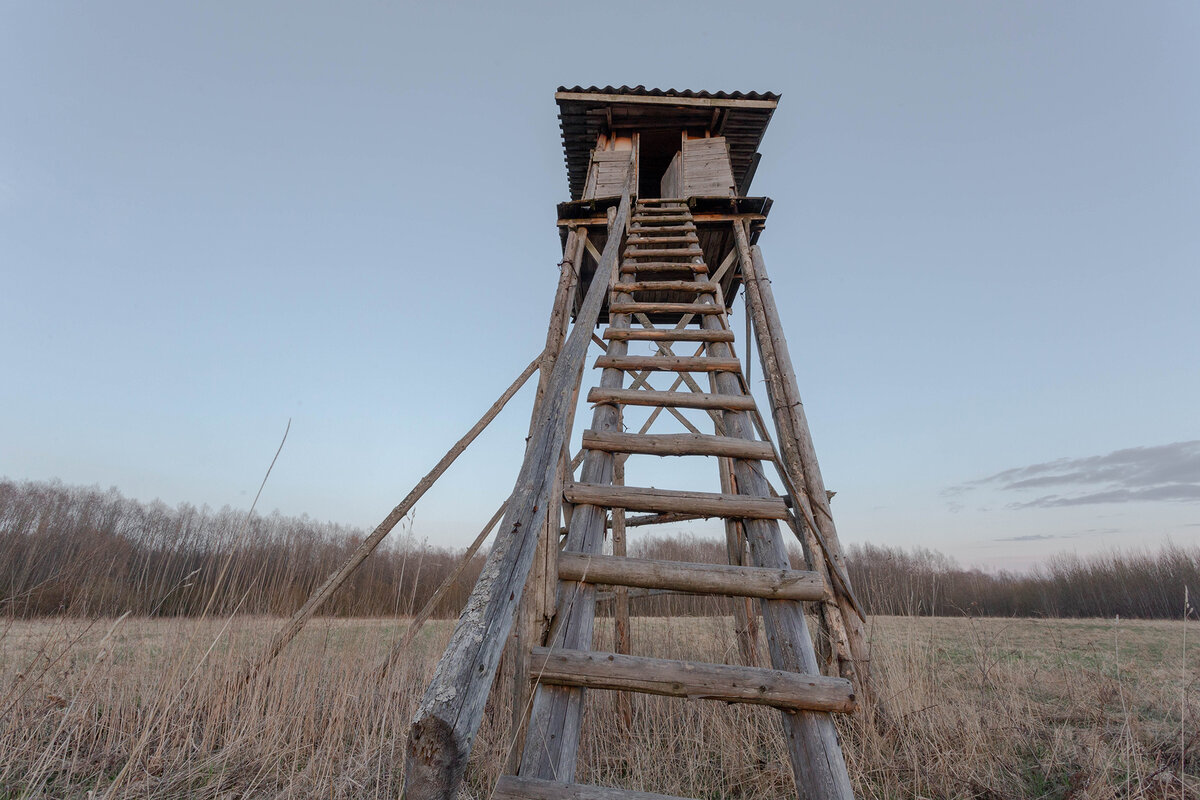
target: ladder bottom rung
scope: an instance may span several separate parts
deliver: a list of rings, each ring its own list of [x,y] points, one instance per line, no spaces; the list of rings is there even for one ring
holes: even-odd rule
[[[503,775],[498,780],[491,796],[492,800],[689,800],[684,798],[653,793],[580,784],[573,784],[547,780],[509,775]]]
[[[676,272],[708,273],[707,265],[703,263],[649,261],[636,263],[632,262],[624,262],[621,267],[621,274],[629,274],[641,272],[651,273]]]
[[[695,357],[679,356],[600,356],[594,365],[598,368],[613,368],[631,371],[719,372],[739,372],[741,366],[738,359],[700,356]]]
[[[672,313],[706,315],[719,314],[724,311],[724,308],[715,304],[695,303],[641,302],[619,302],[611,302],[609,309],[610,314],[649,314]],[[617,292],[622,291],[618,284]]]
[[[753,410],[756,406],[753,397],[746,395],[730,395],[703,393],[684,391],[667,391],[632,389],[612,389],[601,387],[592,387],[587,397],[587,402],[594,404],[608,403],[639,406],[725,410]]]
[[[592,688],[770,706],[793,711],[852,712],[856,706],[853,688],[848,680],[817,675],[807,675],[771,669],[650,658],[602,652],[534,647],[531,651],[530,673],[543,684]]]
[[[634,223],[641,222],[693,222],[693,217],[689,214],[680,214],[676,215],[670,214],[642,214],[640,212],[631,218]]]
[[[616,292],[642,292],[657,291],[702,294],[715,294],[718,290],[718,285],[711,281],[689,280],[672,280],[652,281],[618,282],[613,287]]]
[[[732,494],[664,490],[648,488],[570,482],[564,486],[564,498],[570,503],[622,508],[627,510],[660,513],[682,512],[727,518],[762,519],[787,519],[787,507],[784,499],[776,497],[756,497]]]
[[[652,434],[630,433],[619,431],[594,431],[584,430],[582,442],[583,449],[622,453],[667,456],[713,456],[753,460],[774,460],[774,450],[769,443],[757,440],[693,433]]]
[[[560,579],[600,584],[721,596],[808,601],[821,600],[829,595],[821,575],[813,571],[765,568],[722,564],[710,564],[561,552],[557,557],[558,575]]]
[[[690,328],[613,328],[609,327],[602,335],[604,339],[614,340],[662,341],[705,342],[731,342],[735,340],[735,334],[730,330],[705,330]]]
[[[683,257],[689,258],[702,256],[703,252],[698,247],[678,248],[672,248],[657,246],[653,246],[643,248],[638,246],[636,242],[632,242],[630,247],[624,251],[624,258],[644,258]]]
[[[693,232],[697,230],[695,224],[683,224],[681,225],[662,226],[644,225],[636,225],[631,228],[630,234],[661,233]]]

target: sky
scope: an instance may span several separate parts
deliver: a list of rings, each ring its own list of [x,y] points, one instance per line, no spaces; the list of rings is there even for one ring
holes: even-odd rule
[[[1023,569],[1053,554],[1200,542],[1200,5],[1188,2],[760,3],[732,15],[729,3],[608,3],[603,13],[571,4],[183,3],[4,3],[0,20],[0,477],[113,487],[139,499],[247,508],[290,420],[291,428],[259,509],[374,527],[542,348],[561,255],[554,209],[568,194],[553,94],[558,85],[614,85],[781,92],[751,192],[775,199],[762,244],[843,542],[938,549],[969,565]],[[533,402],[527,388],[418,505],[406,534],[442,546],[464,547],[513,487]],[[647,486],[684,479],[682,468],[656,477],[648,466]],[[683,528],[705,536],[719,528],[700,522]]]

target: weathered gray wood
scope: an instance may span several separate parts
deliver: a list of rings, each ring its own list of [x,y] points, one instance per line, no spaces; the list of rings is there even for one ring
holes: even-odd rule
[[[569,781],[574,777],[582,716],[582,694],[579,690],[539,685],[534,694],[519,771],[522,776]],[[577,650],[591,646],[594,628],[594,584],[565,582],[560,585],[558,609],[548,640],[556,646]],[[602,548],[607,515],[605,509],[596,505],[565,498],[575,504],[562,553],[598,553]],[[597,450],[585,451],[581,474],[583,480],[609,486],[613,479],[614,456],[610,453]],[[617,430],[619,423],[619,410],[613,405],[599,405],[593,411],[592,430],[604,431]],[[605,388],[620,388],[625,377],[622,370],[606,367],[601,376],[600,385]],[[614,357],[623,356],[627,349],[626,342],[618,340],[609,343],[607,352]],[[629,325],[628,315],[612,315],[610,324],[619,327]],[[614,293],[615,298],[629,298],[625,293]]]
[[[855,702],[852,684],[847,680],[772,669],[641,657],[593,651],[536,647],[531,652],[531,671],[541,684],[583,687],[771,706],[792,711],[849,712],[854,710]]]
[[[693,232],[697,230],[695,224],[675,224],[657,226],[646,224],[636,224],[630,230],[641,233],[658,233]]]
[[[669,561],[663,560],[563,553],[558,560],[558,575],[564,579],[610,585],[681,591],[699,594],[798,600],[815,600],[824,597],[829,589],[815,572],[786,569],[763,569],[755,567]]]
[[[787,744],[800,800],[852,800],[853,794],[836,730],[830,715],[818,712],[801,711],[782,715]],[[820,671],[801,605],[793,601],[761,600],[761,608],[772,665],[779,670],[817,676]],[[743,525],[752,560],[757,567],[790,569],[790,559],[777,522],[758,519],[744,519]],[[759,465],[734,458],[732,462],[737,491],[750,497],[765,498],[769,496],[769,488]],[[753,428],[748,412],[722,412],[724,435],[753,439]],[[738,375],[719,371],[713,378],[715,391],[736,395],[743,393]],[[729,358],[733,352],[727,343],[714,343],[708,346],[710,357]],[[704,317],[701,324],[707,329],[717,329],[723,325],[720,317]]]
[[[626,516],[626,528],[699,520],[708,518],[707,515],[684,513],[669,513],[667,514],[650,514],[633,517]]]
[[[313,615],[335,592],[425,493],[498,414],[537,369],[541,359],[540,353],[483,415],[454,445],[372,532],[305,602],[273,637],[247,674],[248,679],[270,662],[294,638]]]
[[[661,302],[630,302],[614,304],[609,311],[616,314],[625,313],[630,314],[643,313],[647,314],[658,313],[705,314],[717,314],[722,313],[724,309],[713,304]]]
[[[872,699],[868,676],[870,655],[865,629],[847,572],[803,406],[791,359],[760,250],[756,247],[751,249],[742,223],[734,223],[736,245],[741,253],[747,305],[754,319],[757,339],[779,438],[784,468],[803,495],[799,499],[814,522],[819,539],[816,545],[827,561],[833,584],[836,609],[826,606],[824,615],[831,629],[830,637],[839,653],[838,666],[840,674],[854,681],[864,699]]]
[[[649,273],[672,273],[679,272],[708,273],[707,267],[703,264],[692,262],[679,262],[647,261],[645,262],[627,262],[623,264],[620,270],[622,274]]]
[[[657,224],[661,225],[664,223],[693,223],[692,215],[676,214],[669,212],[658,214],[652,212],[646,213],[649,210],[643,210],[637,215],[633,217],[632,221],[636,224]]]
[[[697,342],[720,341],[734,341],[734,334],[730,331],[708,331],[693,329],[681,329],[677,328],[663,329],[647,329],[641,328],[615,329],[609,328],[603,334],[603,339],[619,339],[645,341],[686,341]]]
[[[631,652],[630,608],[628,588],[618,585],[615,589],[615,601],[613,610],[614,628],[614,652],[629,655]],[[613,557],[623,558],[627,556],[625,518],[625,510],[618,507],[610,510],[610,525]],[[618,714],[627,728],[632,724],[632,706],[628,696],[620,696],[618,700]],[[613,472],[613,484],[619,486],[625,484],[625,457],[614,457]],[[569,553],[564,556],[569,559],[590,557],[582,554]],[[563,577],[561,559],[555,564],[559,579]],[[619,408],[617,430],[623,428],[623,417]],[[581,575],[571,580],[582,581],[584,576]]]
[[[747,459],[770,460],[774,458],[774,449],[767,443],[736,438],[689,433],[679,434],[633,434],[621,432],[596,432],[588,430],[583,432],[582,447],[589,449],[599,449],[622,453],[667,456],[722,456]]]
[[[523,745],[530,689],[527,653],[532,646],[542,644],[549,622],[553,615],[557,583],[557,567],[549,568],[558,551],[556,534],[561,515],[561,474],[548,494],[546,524],[540,536],[512,634],[501,662],[511,688],[511,724],[508,768],[514,772],[518,767],[520,750]],[[560,266],[560,276],[547,329],[545,348],[540,368],[538,389],[531,414],[529,430],[531,435],[542,414],[542,402],[550,376],[567,334],[569,317],[587,243],[588,228],[581,227],[571,231],[564,246],[564,256]],[[574,414],[572,410],[564,429],[564,441],[570,440]],[[559,473],[565,472],[565,466],[560,464]]]
[[[590,339],[615,267],[631,205],[627,185],[588,293],[576,316],[576,323],[555,364],[543,401],[543,417],[534,431],[503,522],[481,577],[472,593],[414,717],[407,742],[404,792],[407,800],[453,800],[460,785],[475,734],[479,726],[504,643],[509,635],[546,517],[546,499],[556,477],[556,469],[563,447],[567,420],[576,393]]]
[[[688,139],[683,142],[682,155],[682,194],[687,197],[716,196],[733,196],[736,192],[726,140],[722,137],[710,137],[703,139]]]
[[[694,233],[686,232],[675,235],[660,235],[656,236],[642,235],[635,230],[627,240],[629,244],[633,245],[642,246],[656,244],[695,244],[699,242],[698,236]]]
[[[696,513],[714,516],[759,519],[785,519],[787,514],[786,504],[779,498],[743,496],[701,492],[664,490],[634,487],[621,487],[582,482],[566,484],[564,495],[568,501],[579,504],[585,503],[610,507],[615,506],[635,511]]]
[[[662,391],[633,389],[613,390],[603,390],[597,387],[589,391],[587,398],[589,403],[615,403],[625,405],[673,407],[678,408],[744,410],[754,409],[754,400],[751,396],[737,397],[706,393],[698,393],[687,391]]]
[[[625,283],[623,287],[628,292],[649,291],[670,291],[700,293],[714,293],[717,289],[716,284],[703,281],[666,280],[662,281],[641,281]]]
[[[735,633],[743,663],[750,665],[757,665],[759,660],[757,617],[754,605],[751,598],[737,598],[732,602]],[[745,536],[741,521],[736,519],[725,519],[724,523],[728,564],[744,567],[746,561]],[[732,462],[727,458],[720,458],[719,463],[720,488],[723,493],[734,493],[736,488],[732,470]],[[821,585],[823,593],[827,591],[823,576],[818,573],[813,573]],[[724,428],[722,420],[720,430]]]
[[[596,363],[597,367],[644,371],[709,372],[740,372],[741,364],[737,358],[731,358],[664,356],[601,356]]]
[[[688,799],[652,793],[529,778],[512,775],[505,775],[500,777],[491,796],[491,800],[686,800]]]
[[[657,246],[641,247],[637,245],[627,247],[624,254],[626,258],[647,258],[680,257],[690,258],[702,255],[702,250],[697,246],[691,246],[684,248],[668,248]]]

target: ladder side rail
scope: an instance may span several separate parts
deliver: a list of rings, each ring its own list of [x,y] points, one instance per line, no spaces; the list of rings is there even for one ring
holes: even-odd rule
[[[451,800],[458,790],[495,676],[502,649],[511,631],[539,539],[547,520],[546,499],[552,489],[564,443],[566,424],[577,392],[591,337],[609,286],[609,277],[618,265],[622,235],[610,236],[574,326],[555,363],[543,400],[543,415],[531,438],[507,513],[480,578],[470,596],[412,722],[406,746],[404,796],[410,800]],[[632,187],[627,179],[614,222],[614,230],[623,231],[629,217]]]
[[[583,708],[583,690],[577,687],[552,686],[539,684],[535,690],[520,770],[520,776],[570,782],[574,779]],[[595,606],[595,585],[590,582],[563,582],[560,587],[558,609],[548,640],[552,647],[579,650],[592,649]],[[606,507],[583,503],[575,506],[563,552],[597,554],[601,551],[608,520]],[[581,481],[591,484],[609,485],[613,482],[614,453],[588,449],[582,466]],[[594,408],[591,431],[616,431],[620,415],[617,405],[601,404]],[[603,369],[600,386],[607,389],[621,389],[625,373],[621,368]],[[626,340],[611,340],[606,353],[611,356],[624,356],[629,345]],[[619,314],[611,317],[613,327],[629,327],[629,315]],[[535,675],[541,666],[535,659],[529,666]],[[615,232],[609,240],[621,237]],[[618,291],[617,296],[628,296]]]
[[[832,717],[824,712],[798,711],[782,714],[790,758],[800,800],[853,800],[852,788]],[[772,664],[775,669],[813,675],[821,674],[801,604],[793,601],[762,600],[761,611]],[[743,527],[752,559],[758,567],[790,569],[790,562],[783,537],[775,520],[743,519]],[[760,463],[733,458],[734,480],[740,493],[756,497],[770,497],[770,492]],[[749,414],[743,411],[724,411],[723,418],[726,435],[753,439],[753,428]],[[714,379],[717,391],[729,394],[743,394],[740,382],[735,372],[716,372]],[[733,352],[727,343],[715,342],[710,345],[710,355],[727,359]],[[713,330],[722,327],[721,317],[706,314],[702,319],[703,328]]]
[[[501,661],[501,673],[511,686],[510,736],[514,744],[510,751],[509,768],[515,770],[524,738],[526,712],[529,698],[528,650],[542,643],[555,603],[557,545],[557,533],[562,512],[561,485],[566,470],[563,461],[566,451],[565,446],[554,482],[548,494],[545,530],[540,534],[532,567],[526,581],[526,589],[518,610],[514,629]],[[554,297],[529,428],[530,435],[541,416],[542,404],[553,368],[567,337],[570,309],[582,269],[588,234],[587,226],[570,228],[560,265],[560,274]],[[564,442],[570,442],[574,416],[572,411],[564,428]],[[577,407],[577,398],[570,408]]]
[[[748,315],[752,318],[783,459],[782,467],[788,472],[794,486],[808,497],[796,497],[798,503],[809,506],[821,541],[815,544],[828,562],[836,608],[827,608],[824,615],[831,623],[831,635],[839,649],[850,650],[839,655],[839,673],[852,680],[866,699],[871,697],[869,682],[869,653],[863,621],[856,609],[828,499],[813,445],[794,370],[760,249],[750,247],[745,227],[739,220],[733,226],[742,269]]]

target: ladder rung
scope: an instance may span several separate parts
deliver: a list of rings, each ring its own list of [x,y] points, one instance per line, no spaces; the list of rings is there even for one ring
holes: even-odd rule
[[[562,552],[557,557],[558,577],[562,579],[608,585],[679,591],[701,594],[808,601],[824,599],[828,593],[825,584],[818,572],[715,564],[694,563]]]
[[[594,404],[613,403],[628,405],[704,409],[741,410],[752,410],[756,407],[753,397],[746,395],[728,395],[701,393],[686,391],[663,391],[632,389],[609,389],[595,386],[588,392],[587,401]]]
[[[795,673],[763,668],[660,659],[601,652],[533,647],[531,651],[530,672],[545,684],[636,692],[660,695],[763,705],[796,711],[851,712],[857,707],[851,683],[845,679]]]
[[[579,483],[565,484],[564,497],[570,503],[622,508],[630,511],[696,513],[716,517],[758,519],[787,519],[787,506],[782,498],[751,497],[742,495],[668,490],[634,487]]]
[[[614,368],[629,371],[719,372],[740,372],[740,362],[734,358],[671,356],[600,356],[595,364],[595,368]]]
[[[774,452],[770,444],[755,440],[693,433],[649,434],[585,430],[583,434],[582,447],[586,449],[622,453],[667,456],[714,456],[754,460],[773,460]]]
[[[581,784],[575,784],[511,775],[504,775],[499,778],[491,795],[492,800],[688,800],[684,798],[653,793]]]
[[[640,210],[632,219],[633,223],[642,222],[653,222],[657,223],[670,222],[693,222],[693,217],[689,214],[671,215],[645,214]]]
[[[616,284],[614,288],[618,291],[632,292],[641,291],[668,291],[691,292],[699,294],[716,292],[718,287],[716,283],[709,281],[664,280],[660,281],[639,281]]]
[[[724,309],[716,304],[694,303],[627,302],[612,302],[609,307],[610,314],[649,314],[666,313],[697,314],[701,315],[722,313]]]
[[[631,235],[637,235],[649,233],[668,233],[691,232],[696,231],[696,225],[690,224],[679,224],[668,226],[649,226],[637,224],[631,227]]]
[[[634,231],[627,240],[627,244],[634,245],[659,244],[669,244],[673,243],[686,244],[693,244],[699,241],[696,235],[691,233],[678,236],[641,236],[638,231]]]
[[[681,272],[708,273],[708,268],[704,263],[682,262],[641,262],[637,263],[623,262],[621,269],[621,274],[631,274],[643,272]]]
[[[637,246],[637,242],[631,242],[624,252],[624,258],[694,257],[702,255],[702,251],[699,247],[677,248],[649,248],[643,249]]]
[[[642,328],[607,328],[603,334],[603,338],[611,340],[658,341],[715,342],[730,342],[735,340],[735,334],[730,330],[703,330],[691,328],[656,328],[652,329]]]

